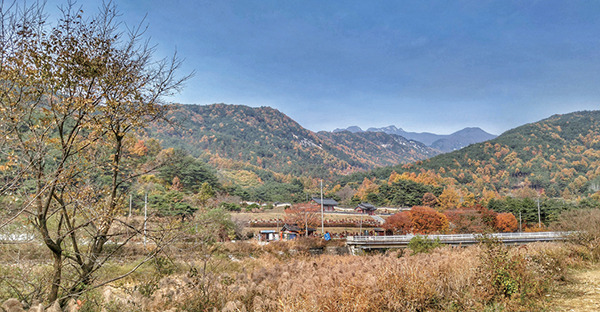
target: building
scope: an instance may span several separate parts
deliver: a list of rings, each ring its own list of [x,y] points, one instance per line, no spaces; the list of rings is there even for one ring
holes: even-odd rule
[[[355,209],[356,212],[360,213],[364,213],[369,215],[373,215],[377,209],[374,205],[367,203],[360,203]]]
[[[301,228],[294,224],[284,224],[280,231],[281,234],[281,238],[285,240],[291,240],[301,236],[305,236],[306,234]],[[313,234],[315,231],[315,229],[309,227],[307,230],[309,236]]]
[[[279,240],[279,233],[275,230],[261,230],[259,233],[259,238],[258,236],[259,241],[264,242],[275,241]]]
[[[332,199],[326,198],[324,198],[322,202],[323,204],[323,210],[326,211],[334,211],[336,206],[338,205],[338,202]],[[313,197],[312,200],[314,202],[320,207],[321,205],[321,199],[317,197]]]

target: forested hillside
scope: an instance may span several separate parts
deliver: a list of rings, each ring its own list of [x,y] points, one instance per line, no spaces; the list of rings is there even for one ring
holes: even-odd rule
[[[215,105],[173,105],[167,118],[171,123],[156,123],[150,129],[150,135],[159,138],[163,147],[177,147],[187,150],[194,155],[204,157],[218,168],[247,167],[254,171],[266,170],[275,173],[300,177],[326,178],[379,167],[411,162],[434,156],[437,152],[417,142],[407,140],[401,137],[380,133],[353,134],[348,132],[334,134],[325,132],[315,133],[304,128],[283,113],[268,107],[253,108],[240,105],[213,104]]]
[[[427,160],[408,165],[401,165],[378,169],[366,174],[358,174],[345,178],[345,182],[362,181],[365,177],[387,179],[392,172],[403,173],[425,173],[442,178],[453,184],[464,186],[479,195],[485,190],[492,191],[505,195],[517,190],[527,188],[550,197],[561,197],[565,199],[574,199],[579,196],[592,194],[600,190],[600,143],[600,111],[584,111],[561,115],[556,115],[538,122],[524,125],[508,131],[492,141],[472,145],[461,150],[437,156]]]

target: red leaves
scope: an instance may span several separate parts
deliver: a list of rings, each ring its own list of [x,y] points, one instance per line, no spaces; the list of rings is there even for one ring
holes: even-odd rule
[[[390,216],[386,221],[383,226],[386,230],[390,230],[397,234],[403,235],[408,233],[423,234],[439,233],[447,230],[449,222],[446,216],[429,207],[419,206],[415,206],[409,211],[404,211]]]
[[[419,234],[427,234],[445,231],[448,229],[449,222],[446,216],[429,207],[421,206],[416,206],[411,209],[412,222],[413,228],[413,232]]]
[[[411,215],[409,211],[403,211],[393,215],[389,217],[383,225],[383,228],[389,231],[391,231],[395,234],[403,235],[407,234],[411,232],[412,226],[412,219]]]

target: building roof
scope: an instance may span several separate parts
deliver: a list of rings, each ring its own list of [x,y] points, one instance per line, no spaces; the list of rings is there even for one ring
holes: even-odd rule
[[[361,203],[356,207],[362,209],[364,211],[373,211],[377,209],[374,205],[367,203]]]
[[[300,232],[302,230],[296,225],[284,224],[281,230],[282,231]]]
[[[328,198],[324,198],[323,201],[323,205],[332,206],[337,206],[338,204],[338,202],[332,199]],[[316,203],[320,205],[321,203],[321,199],[317,197],[313,197],[312,200],[316,202]]]
[[[295,224],[284,224],[282,228],[281,229],[282,232],[288,231],[293,232],[301,232],[302,230],[300,227]],[[309,233],[314,232],[317,230],[314,228],[308,227],[307,230]],[[261,232],[262,234],[262,231]]]

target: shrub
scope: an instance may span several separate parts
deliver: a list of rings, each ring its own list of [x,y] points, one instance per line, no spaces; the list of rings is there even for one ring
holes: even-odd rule
[[[237,212],[241,211],[241,208],[239,204],[233,203],[223,202],[219,204],[219,208],[229,211]]]
[[[429,253],[434,249],[443,245],[440,242],[439,238],[434,239],[430,239],[425,236],[421,236],[417,235],[409,241],[408,248],[411,249],[413,254],[424,253]]]
[[[558,231],[574,231],[569,237],[571,242],[583,246],[588,250],[590,258],[595,263],[600,257],[600,209],[582,209],[580,210],[572,210],[563,212],[559,217],[557,222],[552,225],[552,229]]]

